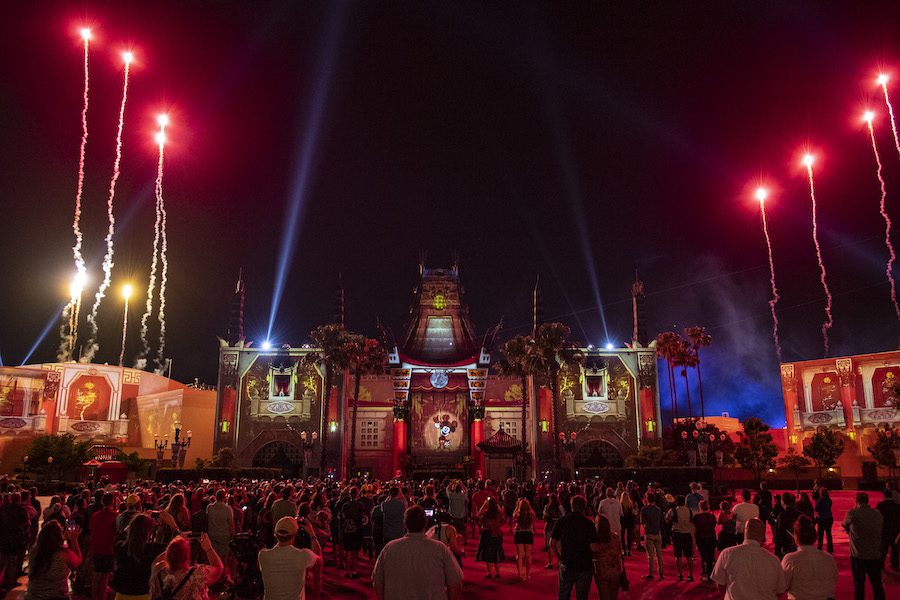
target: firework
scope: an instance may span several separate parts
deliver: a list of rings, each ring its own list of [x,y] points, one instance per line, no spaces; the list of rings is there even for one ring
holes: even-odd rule
[[[159,348],[157,355],[158,372],[162,372],[165,366],[164,351],[165,347],[166,323],[165,317],[168,262],[167,255],[167,216],[163,194],[163,178],[164,148],[166,141],[165,129],[169,122],[168,116],[163,114],[158,117],[159,131],[156,135],[156,140],[159,148],[158,163],[158,170],[156,184],[157,209],[160,222],[160,252],[161,272],[159,296],[159,308],[158,317],[160,328]]]
[[[892,105],[890,101],[887,86],[887,84],[890,78],[887,74],[881,73],[876,80],[882,89],[885,102],[888,109],[895,146],[899,156],[900,154],[900,136],[899,138]]]
[[[900,306],[898,306],[895,281],[892,272],[893,264],[896,259],[896,255],[890,239],[890,235],[892,224],[889,216],[886,211],[886,185],[882,174],[883,168],[880,156],[877,147],[873,124],[874,114],[870,111],[866,111],[863,116],[863,120],[866,122],[872,147],[873,153],[877,168],[876,173],[880,186],[881,191],[880,206],[880,213],[885,222],[885,243],[889,253],[889,257],[886,268],[886,275],[890,284],[891,298],[896,315],[900,320]]]
[[[129,299],[133,290],[131,284],[126,284],[122,289],[122,295],[124,300],[123,323],[122,328],[121,347],[119,361],[119,366],[124,366],[124,358],[126,338],[128,318],[128,311]]]
[[[83,279],[86,275],[86,268],[82,253],[83,236],[80,228],[81,208],[83,189],[86,147],[88,135],[87,120],[89,101],[89,44],[93,34],[89,28],[81,28],[80,33],[83,44],[83,103],[81,115],[82,133],[79,155],[74,215],[72,227],[75,239],[73,254],[78,278]],[[70,300],[63,309],[63,324],[60,329],[61,342],[58,357],[62,361],[71,360],[75,340],[77,336],[78,313],[80,308],[81,296],[80,288],[78,295],[70,294]]]
[[[803,164],[806,168],[808,176],[810,192],[810,197],[812,205],[812,234],[817,256],[818,263],[820,270],[820,279],[826,298],[826,304],[825,311],[826,317],[821,329],[823,337],[824,355],[828,357],[829,351],[829,331],[833,326],[833,320],[832,311],[833,299],[827,284],[827,275],[823,260],[820,246],[818,238],[817,221],[816,200],[813,172],[813,165],[815,161],[815,157],[810,154],[806,154],[803,159]]]
[[[105,240],[106,244],[106,253],[103,260],[102,267],[104,277],[95,295],[95,300],[90,313],[87,318],[90,326],[90,337],[85,355],[81,358],[83,362],[90,362],[99,348],[97,341],[98,326],[97,317],[100,305],[111,282],[114,248],[113,241],[115,229],[114,202],[116,186],[120,173],[120,166],[122,154],[122,140],[130,70],[130,66],[134,59],[133,53],[128,51],[123,53],[124,70],[122,99],[120,105],[113,172],[110,182],[107,206],[108,229]]]
[[[772,246],[767,224],[767,220],[765,206],[765,201],[768,196],[768,189],[761,187],[755,191],[755,197],[759,201],[763,230],[767,246],[770,272],[770,280],[772,297],[768,302],[771,311],[773,322],[773,337],[779,362],[782,362],[782,350],[779,339],[778,330],[778,320],[776,312],[776,305],[780,298],[776,285]]]

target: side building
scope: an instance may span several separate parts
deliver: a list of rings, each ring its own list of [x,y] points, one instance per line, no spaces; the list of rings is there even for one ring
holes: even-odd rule
[[[495,344],[499,327],[479,336],[470,319],[457,267],[434,269],[421,266],[409,317],[399,337],[382,327],[389,358],[386,374],[362,377],[356,413],[356,434],[353,440],[353,386],[350,372],[337,373],[324,414],[325,373],[317,357],[321,351],[307,346],[262,349],[240,340],[224,341],[220,349],[215,448],[232,447],[240,465],[276,467],[291,475],[366,476],[388,478],[400,475],[419,477],[451,475],[498,478],[553,475],[556,444],[560,445],[561,465],[569,473],[584,476],[605,467],[621,466],[645,439],[656,437],[661,428],[655,350],[636,342],[620,349],[581,348],[586,360],[581,367],[561,370],[558,383],[560,400],[558,433],[563,442],[551,432],[553,401],[547,381],[532,377],[526,380],[528,403],[523,421],[521,379],[499,376],[491,365],[500,356]]]

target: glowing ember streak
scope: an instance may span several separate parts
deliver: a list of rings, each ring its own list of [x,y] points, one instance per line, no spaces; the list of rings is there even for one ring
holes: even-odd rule
[[[148,322],[153,310],[153,299],[155,290],[159,257],[162,217],[160,209],[160,202],[163,168],[163,145],[160,141],[160,132],[155,135],[159,146],[159,150],[157,174],[155,192],[156,206],[156,218],[154,226],[154,233],[153,250],[145,311],[141,318],[141,337],[142,347],[136,367],[143,369],[146,365],[146,357],[150,351]]]
[[[114,248],[113,239],[115,231],[114,201],[116,186],[120,173],[120,166],[122,154],[122,140],[129,79],[130,65],[134,57],[130,51],[123,54],[124,67],[123,90],[119,113],[118,125],[116,141],[116,150],[112,176],[110,181],[107,205],[108,228],[105,240],[106,244],[106,253],[104,257],[102,267],[104,274],[103,280],[95,295],[95,302],[88,317],[91,333],[86,352],[82,358],[82,362],[90,362],[99,348],[96,339],[98,331],[97,315],[100,305],[111,282]]]
[[[877,79],[877,83],[882,87],[885,103],[888,109],[895,146],[899,156],[900,154],[900,137],[898,137],[898,133],[893,108],[889,98],[887,84],[889,80],[889,76],[881,73]]]
[[[158,174],[156,184],[156,191],[158,211],[161,219],[160,232],[160,259],[162,264],[160,288],[160,300],[158,316],[160,327],[159,349],[157,355],[158,372],[162,372],[165,367],[164,351],[165,347],[166,323],[165,316],[168,261],[167,256],[167,216],[165,208],[163,193],[163,173],[165,134],[164,128],[168,122],[168,118],[160,120],[160,130],[157,136],[159,147]]]
[[[83,237],[80,227],[81,209],[81,204],[83,192],[86,147],[88,134],[87,121],[87,115],[89,103],[89,42],[91,38],[91,30],[83,27],[80,32],[83,43],[83,77],[84,81],[83,90],[83,106],[81,115],[82,133],[79,155],[73,227],[75,242],[73,249],[73,255],[78,276],[83,278],[86,274],[86,268],[82,253]],[[63,319],[68,318],[69,324],[67,332],[64,324],[61,328],[61,342],[58,357],[61,361],[71,360],[75,340],[77,336],[78,312],[76,304],[80,305],[80,291],[77,298],[73,295],[63,310]]]
[[[124,300],[123,323],[122,330],[121,347],[119,361],[119,366],[124,366],[124,356],[127,330],[128,316],[128,310],[129,300],[133,290],[131,284],[126,284],[123,288],[122,292]]]
[[[833,320],[832,311],[833,299],[826,280],[826,271],[823,260],[817,232],[816,200],[812,165],[815,159],[811,154],[806,154],[803,159],[803,163],[806,167],[808,176],[812,206],[812,233],[816,251],[818,263],[820,270],[820,278],[826,298],[826,306],[825,308],[826,318],[821,328],[823,337],[824,351],[824,356],[828,357],[829,351],[829,339],[828,330],[833,327]]]
[[[864,118],[867,124],[870,139],[877,168],[876,174],[879,182],[881,191],[880,206],[880,212],[885,222],[885,240],[886,246],[889,252],[889,258],[886,269],[886,274],[890,284],[892,302],[896,315],[900,320],[900,306],[898,306],[895,281],[892,274],[893,263],[896,259],[896,255],[890,239],[890,234],[892,223],[886,211],[886,185],[882,173],[883,169],[882,164],[878,150],[872,122],[873,116],[871,112],[867,112]]]
[[[770,281],[772,294],[772,298],[768,302],[772,314],[773,322],[773,338],[775,343],[778,360],[782,362],[782,350],[779,339],[778,330],[778,320],[776,312],[776,305],[780,299],[776,285],[773,256],[772,244],[767,225],[767,220],[765,208],[765,201],[768,195],[768,191],[762,187],[757,189],[755,196],[759,202],[762,221],[763,230],[767,246],[770,272]]]

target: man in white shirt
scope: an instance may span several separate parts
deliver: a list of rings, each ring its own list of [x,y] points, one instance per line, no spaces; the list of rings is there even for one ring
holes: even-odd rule
[[[378,600],[458,600],[461,596],[463,572],[447,545],[436,540],[428,539],[424,532],[428,521],[422,506],[415,505],[406,510],[404,520],[407,534],[403,537],[392,541],[385,545],[378,557],[372,575],[372,579]]]
[[[785,574],[788,600],[825,600],[835,597],[835,590],[838,577],[838,571],[833,556],[816,548],[817,533],[811,519],[802,515],[794,524],[794,536],[798,545],[797,551],[786,554],[782,560],[782,567]]]
[[[612,487],[608,487],[605,493],[606,497],[598,504],[598,513],[606,517],[610,525],[610,529],[618,535],[621,535],[621,521],[623,514],[623,509],[621,504],[615,497],[615,493]]]
[[[759,519],[760,515],[759,506],[751,502],[751,491],[745,488],[742,492],[742,497],[743,501],[735,505],[732,510],[733,517],[735,521],[735,530],[739,540],[743,540],[743,534],[747,522],[751,519]],[[763,537],[761,544],[765,541]]]
[[[760,545],[765,536],[765,524],[757,518],[752,518],[747,521],[745,529],[745,541],[740,545],[728,548],[721,552],[711,575],[711,579],[725,588],[725,600],[775,600],[786,588],[785,575],[779,560]]]
[[[311,539],[312,550],[296,548],[293,544],[298,530],[297,520],[292,517],[283,517],[276,523],[275,530],[277,545],[270,549],[264,549],[259,552],[258,561],[263,578],[264,590],[264,600],[303,600],[307,569],[314,567],[320,560],[321,550],[312,525],[308,520],[304,520],[304,529]],[[318,600],[320,591],[317,584],[313,591],[314,600]]]

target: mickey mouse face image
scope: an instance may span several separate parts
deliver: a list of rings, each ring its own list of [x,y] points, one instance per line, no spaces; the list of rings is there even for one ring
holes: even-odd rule
[[[433,417],[434,427],[437,428],[440,434],[437,444],[438,449],[445,449],[450,447],[450,441],[449,437],[456,429],[458,425],[457,421],[450,421],[451,418],[449,414]]]

